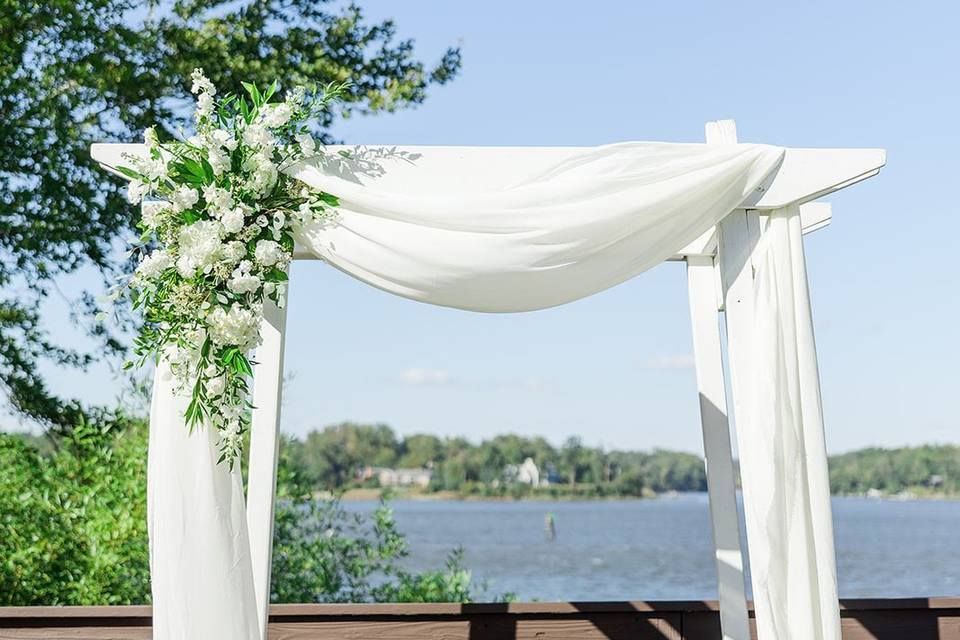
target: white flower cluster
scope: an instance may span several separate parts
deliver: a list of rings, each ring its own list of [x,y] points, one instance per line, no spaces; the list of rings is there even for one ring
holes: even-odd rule
[[[293,89],[284,102],[269,102],[276,85],[263,94],[248,86],[249,102],[241,109],[237,97],[218,102],[214,84],[198,69],[192,73],[192,91],[196,96],[196,134],[184,142],[161,143],[153,127],[144,132],[149,158],[130,158],[128,200],[135,204],[156,193],[165,203],[144,203],[140,226],[143,232],[141,259],[128,284],[135,307],[144,309],[146,321],[137,344],[141,362],[148,356],[165,357],[180,389],[193,395],[185,417],[188,424],[208,424],[220,430],[222,459],[233,461],[239,453],[243,434],[249,426],[248,378],[251,372],[250,351],[259,344],[263,305],[268,300],[282,307],[286,296],[286,272],[292,257],[294,229],[327,218],[338,202],[333,196],[313,191],[282,173],[291,163],[317,154],[317,144],[302,122],[312,115],[303,89]]]

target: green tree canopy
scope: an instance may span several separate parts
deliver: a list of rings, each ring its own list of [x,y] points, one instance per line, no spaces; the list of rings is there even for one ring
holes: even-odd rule
[[[352,81],[340,111],[327,111],[317,124],[317,135],[331,141],[328,129],[338,116],[405,109],[425,100],[429,86],[451,81],[460,68],[459,48],[443,50],[432,67],[415,57],[412,40],[398,38],[393,21],[370,22],[356,4],[333,9],[328,0],[177,0],[173,3],[150,0],[51,0],[44,2],[0,1],[0,291],[0,383],[15,411],[53,429],[67,430],[84,415],[100,415],[76,400],[55,397],[38,374],[38,362],[48,359],[65,366],[86,366],[92,357],[54,344],[42,330],[37,309],[57,277],[91,264],[109,277],[117,265],[117,238],[131,226],[137,212],[124,199],[120,182],[109,179],[88,157],[91,142],[138,140],[144,127],[155,124],[171,136],[183,125],[192,68],[201,66],[222,90],[237,89],[241,80],[264,86],[276,78],[285,86],[311,82]],[[123,349],[99,324],[84,321],[87,329],[113,351]],[[95,305],[88,295],[76,301],[79,313]]]

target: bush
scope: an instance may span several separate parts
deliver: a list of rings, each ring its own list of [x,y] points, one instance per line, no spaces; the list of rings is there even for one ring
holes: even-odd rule
[[[471,573],[462,567],[462,553],[458,550],[452,552],[444,569],[417,574],[402,569],[399,562],[409,554],[405,537],[398,530],[390,507],[383,501],[371,516],[347,512],[339,501],[319,501],[305,496],[286,500],[278,505],[275,527],[272,601],[281,603],[298,602],[470,602]]]
[[[55,448],[46,456],[23,437],[0,433],[0,605],[80,605],[148,603],[150,599],[149,566],[146,525],[146,472],[147,428],[141,421],[120,429],[79,424],[70,435],[58,438]],[[338,501],[323,501],[311,497],[283,455],[278,475],[278,492],[282,497],[277,506],[274,541],[273,602],[465,602],[471,599],[471,574],[462,567],[462,553],[452,552],[445,568],[418,574],[404,570],[401,565],[409,549],[386,501],[371,515],[349,514]]]
[[[122,604],[146,602],[149,594],[149,573],[146,537],[145,475],[146,461],[146,437],[142,426],[121,434],[104,427],[81,424],[69,435],[58,440],[58,447],[50,456],[41,456],[38,451],[16,436],[0,434],[0,605],[62,604],[67,605]]]

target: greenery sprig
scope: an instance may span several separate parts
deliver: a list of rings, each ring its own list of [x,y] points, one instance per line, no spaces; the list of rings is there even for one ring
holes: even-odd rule
[[[307,125],[341,96],[348,84],[332,84],[320,89],[294,88],[279,102],[277,81],[263,90],[250,83],[243,83],[244,93],[217,97],[215,87],[199,68],[192,75],[196,106],[196,134],[184,140],[160,142],[153,128],[145,130],[148,158],[128,156],[131,165],[118,168],[131,180],[127,197],[132,204],[142,203],[141,235],[132,248],[140,263],[133,274],[114,289],[114,297],[127,293],[135,310],[142,312],[144,323],[133,345],[137,358],[124,367],[141,366],[151,360],[161,363],[157,374],[174,376],[178,391],[191,393],[184,419],[190,429],[207,424],[220,431],[220,461],[234,462],[240,454],[243,434],[249,429],[251,404],[248,382],[252,374],[251,351],[260,344],[260,325],[266,299],[284,307],[288,267],[294,251],[294,232],[300,227],[330,218],[339,202],[333,194],[315,191],[283,173],[293,163],[322,154]],[[153,194],[160,202],[143,201]]]

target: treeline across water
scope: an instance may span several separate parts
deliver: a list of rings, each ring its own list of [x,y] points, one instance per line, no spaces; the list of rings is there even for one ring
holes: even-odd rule
[[[344,423],[311,432],[303,438],[285,437],[282,452],[288,468],[294,471],[302,482],[316,490],[338,491],[360,487],[378,487],[381,483],[375,469],[427,469],[430,480],[417,490],[427,493],[452,492],[463,496],[568,497],[640,496],[673,491],[706,491],[706,478],[702,458],[689,453],[655,449],[651,451],[619,451],[587,446],[574,436],[557,447],[544,438],[505,434],[476,443],[463,438],[444,438],[427,434],[399,436],[388,426]],[[885,494],[908,492],[924,495],[960,495],[960,446],[941,445],[891,449],[870,448],[829,457],[831,489],[836,494],[864,494],[873,491]],[[535,486],[516,469],[529,457],[537,467],[538,481]]]
[[[605,451],[599,448],[585,446],[579,438],[568,438],[559,448],[540,436],[531,438],[515,435],[499,435],[476,444],[464,438],[445,438],[424,434],[399,437],[389,426],[344,423],[309,433],[304,439],[286,438],[282,449],[289,467],[295,469],[303,481],[319,490],[334,490],[364,486],[380,486],[376,475],[364,479],[363,469],[429,469],[431,477],[423,490],[427,492],[455,492],[462,495],[500,496],[523,495],[599,497],[606,496],[633,496],[670,491],[706,491],[706,480],[702,460],[694,454],[661,450],[648,452],[628,451]],[[536,465],[538,480],[534,487],[518,468],[529,458]]]

